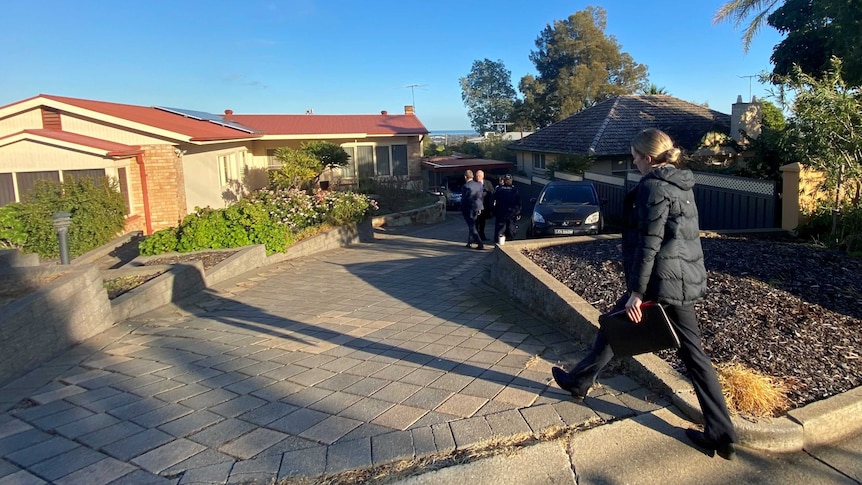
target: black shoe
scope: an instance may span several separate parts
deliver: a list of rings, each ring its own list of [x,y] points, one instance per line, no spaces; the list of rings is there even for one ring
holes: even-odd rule
[[[589,390],[592,385],[591,381],[587,386],[583,383],[579,384],[575,381],[562,369],[558,367],[552,367],[552,375],[555,381],[560,388],[571,393],[574,398],[582,400],[586,397]]]
[[[479,250],[483,250],[484,249],[484,245],[480,243],[475,249]]]
[[[709,450],[712,457],[714,452],[726,460],[734,460],[736,456],[736,451],[733,443],[728,443],[720,444],[706,437],[706,436],[703,432],[690,428],[685,430],[686,437],[699,447]]]
[[[470,243],[468,243],[464,246],[467,248],[472,248],[472,244]]]

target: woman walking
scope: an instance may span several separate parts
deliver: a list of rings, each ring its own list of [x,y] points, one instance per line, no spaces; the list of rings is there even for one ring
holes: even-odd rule
[[[692,189],[695,185],[693,172],[675,167],[681,154],[668,135],[658,129],[648,129],[639,133],[632,142],[631,151],[635,165],[643,176],[638,184],[624,199],[623,259],[627,294],[615,304],[619,310],[623,305],[630,320],[639,323],[642,317],[641,306],[644,301],[657,301],[664,304],[680,340],[679,356],[686,367],[704,416],[705,428],[703,432],[693,429],[686,429],[686,436],[697,445],[730,460],[734,458],[736,436],[714,367],[702,348],[701,335],[693,305],[705,295],[707,278],[699,234],[698,214]],[[585,397],[601,371],[613,357],[613,352],[600,330],[590,353],[569,372],[557,367],[551,369],[554,379],[560,387],[580,399]]]

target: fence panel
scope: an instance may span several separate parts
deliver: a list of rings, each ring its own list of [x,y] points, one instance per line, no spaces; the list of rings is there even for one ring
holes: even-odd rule
[[[696,183],[694,193],[699,212],[700,229],[705,230],[759,229],[779,227],[780,222],[777,211],[779,207],[777,183],[773,181],[762,180],[700,172],[695,172]],[[639,173],[629,172],[625,177],[586,172],[583,179],[593,181],[601,199],[608,200],[603,209],[607,220],[618,222],[622,217],[622,203],[626,192],[635,186],[641,177]]]

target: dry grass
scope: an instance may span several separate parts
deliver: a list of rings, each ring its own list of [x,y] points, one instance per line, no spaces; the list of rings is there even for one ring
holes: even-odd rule
[[[729,408],[733,412],[741,415],[758,418],[779,416],[789,408],[789,401],[787,397],[788,388],[786,384],[778,379],[760,373],[750,369],[738,363],[718,365],[718,377]]]

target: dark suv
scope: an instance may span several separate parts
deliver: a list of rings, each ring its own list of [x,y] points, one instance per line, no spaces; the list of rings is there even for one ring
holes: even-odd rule
[[[527,238],[549,236],[598,234],[603,231],[604,222],[599,198],[596,190],[592,182],[584,181],[552,181],[546,185],[535,202],[527,232]]]

